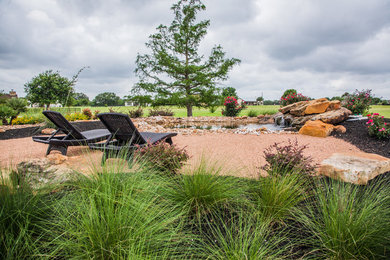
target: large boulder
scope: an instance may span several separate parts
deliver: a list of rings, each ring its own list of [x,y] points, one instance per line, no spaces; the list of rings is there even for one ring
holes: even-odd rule
[[[390,171],[390,159],[380,156],[381,155],[366,153],[352,154],[334,153],[333,155],[323,161],[322,162],[319,168],[319,174],[351,183],[362,185],[368,184],[368,181],[386,172]]]
[[[54,156],[50,158],[34,159],[30,160],[21,162],[17,165],[17,173],[21,179],[25,180],[34,189],[38,189],[43,187],[47,185],[53,185],[63,183],[70,180],[74,177],[74,171],[66,166],[66,165],[61,163],[61,159]]]
[[[341,108],[341,102],[338,100],[333,100],[332,102],[331,100],[329,106],[326,111],[328,111],[337,110]]]
[[[317,137],[324,137],[329,136],[332,131],[333,131],[334,127],[333,125],[324,123],[322,121],[318,120],[314,121],[307,121],[303,127],[299,130],[299,134],[307,135]]]
[[[320,120],[325,123],[332,124],[337,124],[346,120],[352,113],[351,111],[343,107],[340,107],[342,108],[336,110],[330,111],[320,114],[318,114],[311,118],[311,120]]]
[[[324,113],[328,108],[330,104],[330,102],[326,99],[317,99],[319,100],[315,100],[315,102],[309,103],[306,108],[304,112],[304,115],[308,115],[315,114]]]

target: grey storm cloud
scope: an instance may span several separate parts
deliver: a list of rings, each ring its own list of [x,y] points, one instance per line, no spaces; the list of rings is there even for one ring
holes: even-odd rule
[[[334,1],[285,0],[204,0],[207,10],[199,14],[199,19],[210,19],[211,23],[208,33],[199,48],[206,56],[212,47],[220,43],[229,57],[241,58],[242,63],[233,69],[227,82],[222,82],[222,86],[233,86],[244,99],[251,100],[263,94],[266,99],[278,99],[286,88],[294,88],[306,95],[313,97],[332,96],[356,89],[372,89],[376,96],[390,98],[389,86],[390,82],[390,11],[390,0],[359,1],[355,0]],[[99,93],[112,90],[121,96],[128,95],[133,84],[138,81],[134,72],[137,53],[148,53],[145,43],[159,24],[169,24],[173,17],[170,7],[176,1],[168,0],[0,0],[0,90],[14,89],[23,97],[23,85],[36,75],[48,69],[59,70],[63,76],[72,77],[81,67],[88,66],[82,73],[76,86],[76,91],[83,92],[92,98]]]

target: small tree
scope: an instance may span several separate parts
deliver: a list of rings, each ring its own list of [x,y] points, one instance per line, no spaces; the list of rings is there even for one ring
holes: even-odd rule
[[[288,89],[283,93],[282,98],[285,98],[290,95],[296,95],[297,93],[298,92],[294,89]]]
[[[106,92],[98,94],[92,102],[94,106],[117,106],[122,104],[120,97],[115,94],[116,93],[110,92]]]
[[[261,102],[265,101],[264,100],[264,98],[262,97],[258,97],[257,96],[256,101]]]
[[[82,93],[74,93],[73,97],[74,101],[74,105],[77,106],[86,106],[88,105],[90,101],[88,96],[86,94]]]
[[[207,28],[210,24],[209,20],[203,21],[196,23],[196,14],[200,11],[205,10],[205,7],[200,0],[180,0],[172,6],[175,17],[170,26],[161,25],[157,28],[158,32],[150,36],[150,41],[145,45],[152,50],[152,54],[138,55],[136,62],[137,67],[135,71],[140,78],[140,80],[133,89],[133,94],[139,94],[143,92],[154,94],[154,102],[160,104],[174,104],[187,107],[187,116],[192,116],[192,110],[193,106],[208,107],[213,104],[218,97],[218,89],[216,85],[218,81],[226,80],[228,72],[235,65],[241,61],[235,58],[229,59],[225,59],[225,54],[219,45],[213,48],[209,57],[205,61],[203,56],[198,53],[199,44],[201,40],[207,33]]]
[[[53,72],[52,70],[48,70],[42,73],[35,77],[29,82],[24,85],[24,89],[27,94],[26,98],[32,103],[37,103],[46,106],[46,109],[49,109],[50,105],[58,102],[65,106],[68,103],[72,96],[74,91],[73,87],[76,82],[79,75],[84,68],[79,70],[77,74],[73,76],[71,80],[65,77],[62,77],[59,73],[59,71]]]

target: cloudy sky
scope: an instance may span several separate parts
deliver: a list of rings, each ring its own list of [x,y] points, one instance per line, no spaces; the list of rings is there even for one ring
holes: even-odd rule
[[[199,19],[210,19],[211,25],[200,47],[202,53],[208,54],[213,46],[221,44],[229,57],[239,58],[242,62],[231,71],[229,79],[220,85],[236,87],[239,96],[247,100],[252,100],[263,94],[265,99],[278,99],[286,88],[294,88],[303,94],[314,98],[339,95],[359,89],[372,89],[375,96],[390,99],[390,0],[241,0],[204,0],[207,10],[198,15]],[[90,66],[80,74],[75,91],[85,93],[92,99],[96,94],[107,91],[116,93],[120,96],[128,95],[137,78],[134,72],[136,54],[148,52],[145,43],[159,24],[169,25],[173,17],[170,7],[176,1],[170,0],[0,0],[0,90],[15,89],[20,96],[24,96],[23,85],[33,77],[48,69],[59,70],[62,75],[71,78],[82,66]]]

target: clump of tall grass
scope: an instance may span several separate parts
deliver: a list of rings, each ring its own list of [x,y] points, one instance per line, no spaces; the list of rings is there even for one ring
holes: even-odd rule
[[[390,245],[390,191],[388,186],[384,183],[378,182],[365,187],[361,187],[354,185],[333,180],[331,181],[319,181],[315,190],[315,195],[309,207],[300,211],[296,216],[297,220],[303,225],[302,229],[309,234],[306,243],[312,250],[311,255],[325,259],[379,259],[388,257]]]
[[[286,231],[282,229],[276,231],[272,229],[270,223],[246,211],[240,211],[239,214],[228,223],[224,220],[217,220],[221,225],[213,225],[212,222],[210,226],[212,237],[209,238],[210,241],[205,246],[207,254],[213,259],[279,259],[283,258],[290,253],[291,248],[291,244],[288,240]]]
[[[269,176],[265,178],[261,178],[252,185],[253,202],[257,213],[262,219],[267,220],[273,223],[281,223],[292,216],[293,212],[299,208],[299,207],[308,195],[308,177],[300,172],[289,171],[281,167],[279,168],[274,167],[268,171]]]
[[[5,178],[0,171],[0,251],[0,259],[17,259],[36,258],[44,256],[47,254],[45,247],[49,231],[46,230],[46,224],[50,216],[50,202],[42,191],[33,191],[26,183],[18,182],[16,178]]]
[[[64,258],[70,258],[76,256],[83,258],[106,259],[157,259],[186,258],[192,251],[183,249],[184,246],[189,247],[191,243],[190,236],[181,231],[180,215],[174,214],[172,210],[164,205],[158,191],[165,182],[158,174],[153,173],[151,168],[145,168],[139,166],[130,173],[113,172],[96,174],[91,177],[83,177],[73,185],[74,192],[68,192],[58,203],[54,230],[58,230],[57,237],[55,241],[56,245],[61,248],[59,255]]]
[[[164,195],[176,211],[190,219],[200,221],[206,219],[211,215],[216,215],[225,210],[232,210],[246,204],[246,188],[243,181],[238,178],[224,176],[220,176],[223,169],[216,164],[212,164],[202,159],[199,164],[193,169],[188,170],[183,174],[172,180],[169,189],[166,189]]]
[[[259,114],[259,112],[255,110],[252,110],[252,109],[248,111],[247,114],[248,117],[257,117]]]

